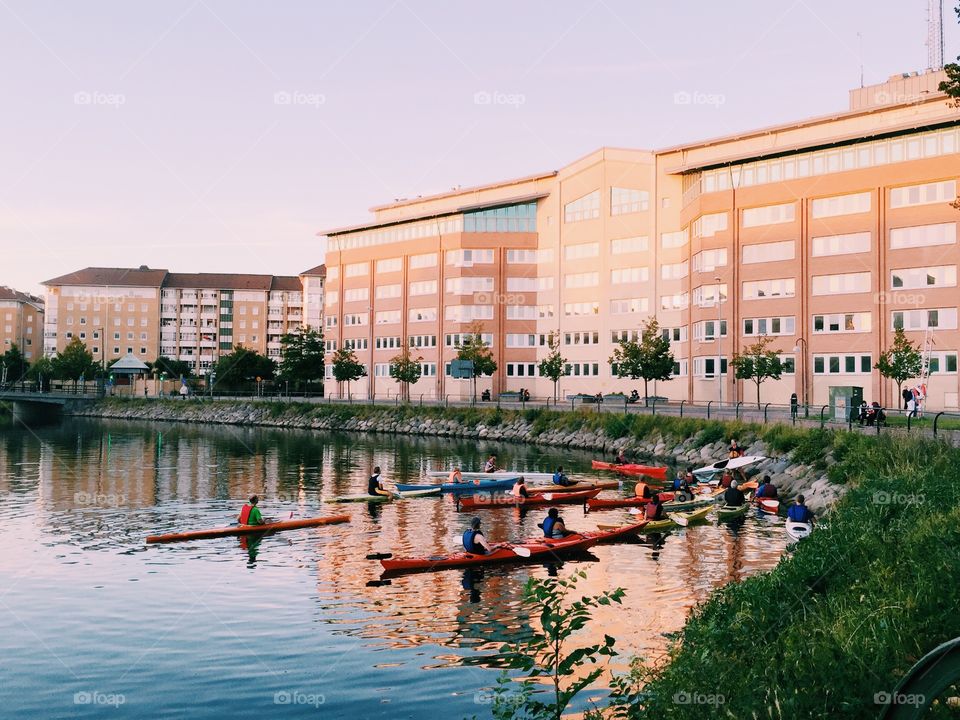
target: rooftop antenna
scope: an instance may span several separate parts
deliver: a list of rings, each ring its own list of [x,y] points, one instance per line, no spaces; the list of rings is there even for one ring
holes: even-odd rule
[[[859,48],[859,56],[860,78],[860,88],[864,88],[864,75],[863,52],[863,41],[862,32],[857,33]]]
[[[927,19],[927,38],[926,42],[928,54],[928,69],[932,71],[942,70],[944,66],[944,43],[943,20],[943,0],[928,0]]]

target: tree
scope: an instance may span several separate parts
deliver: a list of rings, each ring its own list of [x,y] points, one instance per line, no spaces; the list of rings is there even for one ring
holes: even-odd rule
[[[272,379],[275,373],[276,365],[273,360],[241,345],[236,347],[232,353],[220,357],[212,370],[215,375],[214,383],[219,386],[230,388],[236,388],[256,379]]]
[[[548,336],[548,345],[550,352],[539,364],[539,372],[541,376],[549,378],[553,383],[554,388],[553,397],[555,404],[558,400],[558,385],[560,378],[567,374],[566,369],[567,360],[560,352],[559,331],[556,334],[552,333]]]
[[[406,344],[398,355],[391,359],[390,372],[390,376],[400,384],[401,394],[406,401],[409,401],[409,391],[410,385],[416,383],[421,378],[422,372],[422,355],[415,358],[411,357],[411,348]]]
[[[10,347],[0,358],[0,379],[5,379],[6,382],[11,383],[20,381],[25,377],[29,369],[29,363],[20,350],[16,343],[12,343]]]
[[[338,383],[347,382],[347,393],[349,398],[350,392],[350,382],[351,382],[367,375],[366,371],[363,366],[358,360],[352,348],[342,347],[333,354],[332,367],[334,377]]]
[[[674,367],[674,358],[670,350],[670,340],[662,336],[657,320],[651,317],[644,323],[638,340],[621,339],[609,361],[618,378],[644,379],[644,404],[648,404],[648,382],[652,380],[665,381],[671,379]]]
[[[75,336],[62,352],[53,357],[51,361],[54,377],[63,380],[79,380],[81,376],[87,378],[94,378],[101,370],[99,363],[95,360],[83,341]]]
[[[35,361],[30,367],[27,373],[27,377],[31,380],[37,381],[40,386],[41,391],[49,388],[50,379],[54,376],[54,369],[52,361],[43,355]]]
[[[455,346],[457,353],[456,357],[458,360],[469,361],[473,363],[473,374],[472,381],[474,402],[476,399],[476,377],[485,375],[491,376],[496,372],[497,366],[491,348],[483,341],[482,332],[482,325],[478,322],[474,322],[469,327],[469,333],[462,343]]]
[[[164,356],[160,356],[152,363],[147,363],[152,373],[165,373],[168,379],[189,378],[193,375],[193,366],[190,362],[181,360],[175,360]]]
[[[923,358],[919,347],[907,338],[902,327],[895,329],[893,346],[881,354],[874,368],[878,370],[883,377],[893,380],[897,383],[898,399],[902,394],[902,385],[908,379],[921,376],[923,368]]]
[[[757,386],[757,406],[760,410],[761,395],[760,397],[761,384],[768,379],[779,380],[784,370],[783,364],[778,354],[774,351],[766,349],[773,339],[763,335],[753,345],[745,346],[742,353],[735,353],[731,361],[737,380],[752,380]]]
[[[313,380],[322,382],[324,375],[324,358],[325,352],[322,332],[312,328],[302,327],[293,332],[285,333],[281,338],[281,360],[279,365],[278,374],[279,379],[293,382],[299,386],[306,384]]]

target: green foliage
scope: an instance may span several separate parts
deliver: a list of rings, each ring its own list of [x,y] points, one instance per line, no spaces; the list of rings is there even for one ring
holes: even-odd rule
[[[709,421],[697,434],[695,440],[695,444],[700,447],[720,441],[725,439],[727,433],[722,422],[716,421]]]
[[[422,372],[422,356],[411,357],[411,347],[404,345],[403,350],[398,355],[391,359],[390,370],[390,376],[400,384],[401,389],[404,399],[409,401],[409,386],[417,382],[421,378]]]
[[[220,357],[213,369],[215,375],[214,385],[219,388],[238,388],[259,378],[263,380],[272,379],[277,366],[273,360],[261,355],[256,352],[241,345],[236,347],[232,353]]]
[[[6,381],[11,383],[20,381],[26,376],[30,366],[27,360],[16,343],[11,343],[9,348],[0,358],[0,364],[6,371]]]
[[[78,380],[82,377],[89,379],[95,378],[101,371],[99,363],[95,360],[83,341],[75,336],[62,352],[53,357],[51,361],[53,376],[58,379],[65,380]]]
[[[551,352],[539,363],[539,372],[541,376],[549,378],[553,382],[554,388],[553,396],[556,403],[558,396],[558,384],[560,379],[566,375],[566,365],[567,361],[560,351],[559,331],[548,335],[548,345]]]
[[[755,383],[757,390],[757,409],[761,407],[760,385],[767,379],[779,380],[784,370],[783,364],[776,352],[766,349],[773,339],[763,335],[753,345],[745,346],[742,353],[735,354],[731,361],[737,380],[749,380]]]
[[[152,363],[147,363],[153,373],[165,373],[168,379],[189,378],[193,376],[193,364],[187,361],[179,360],[175,360],[164,356],[160,356]]]
[[[881,354],[874,368],[878,370],[883,377],[893,380],[897,383],[898,396],[901,392],[903,383],[908,379],[918,377],[922,374],[923,366],[923,357],[918,346],[907,338],[902,327],[896,329],[892,346]]]
[[[366,376],[366,371],[361,363],[360,364],[353,349],[346,347],[342,347],[333,354],[332,363],[332,369],[335,380],[339,383],[346,382],[348,395],[350,391],[350,382],[354,381],[362,377]]]
[[[307,327],[300,327],[294,332],[288,332],[281,336],[281,359],[277,372],[278,379],[292,383],[300,388],[312,381],[322,382],[324,375],[324,359],[325,351],[322,331]]]
[[[621,378],[644,379],[644,403],[649,396],[648,382],[652,380],[666,381],[671,379],[674,367],[674,358],[670,350],[670,340],[661,334],[657,320],[651,316],[643,325],[639,340],[623,339],[619,341],[618,346],[609,360],[610,365],[615,367],[616,375]]]

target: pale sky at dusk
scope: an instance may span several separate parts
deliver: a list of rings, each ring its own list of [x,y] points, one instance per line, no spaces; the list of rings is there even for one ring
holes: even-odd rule
[[[603,145],[654,148],[846,109],[848,89],[859,85],[858,32],[862,33],[866,84],[926,66],[925,0],[677,2],[490,2],[478,4],[408,0],[345,3],[196,1],[155,3],[0,0],[0,94],[0,283],[38,293],[43,280],[90,265],[164,267],[177,271],[296,273],[324,260],[320,229],[366,221],[371,204],[556,169]],[[960,53],[960,36],[951,1],[945,20],[947,61]],[[677,92],[699,93],[716,101],[705,105],[677,104]]]

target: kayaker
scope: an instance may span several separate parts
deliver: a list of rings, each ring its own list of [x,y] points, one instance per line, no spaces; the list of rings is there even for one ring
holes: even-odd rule
[[[665,510],[659,493],[654,493],[650,502],[646,505],[645,512],[646,520],[651,521],[663,520],[665,517]]]
[[[738,488],[738,482],[733,479],[728,489],[723,493],[723,504],[730,507],[738,507],[744,504],[746,500],[744,493]]]
[[[484,473],[493,473],[497,471],[497,459],[495,455],[491,455],[486,462],[484,466]]]
[[[474,554],[488,554],[492,551],[489,545],[485,539],[480,528],[481,522],[479,517],[474,517],[471,522],[471,527],[464,532],[462,540],[465,551]]]
[[[517,479],[511,491],[513,497],[518,498],[525,498],[529,497],[529,492],[525,484],[525,480],[523,476],[517,477]]]
[[[734,438],[730,440],[729,451],[729,457],[730,459],[742,457],[743,453],[736,439]]]
[[[541,524],[545,538],[561,539],[572,533],[566,529],[563,519],[560,516],[557,508],[549,508],[547,516]]]
[[[732,472],[729,470],[725,470],[721,478],[720,485],[721,488],[729,488],[734,481]]]
[[[635,489],[635,495],[637,498],[648,499],[652,498],[652,492],[648,484],[644,482],[637,482]]]
[[[463,476],[461,470],[462,469],[458,466],[452,469],[448,476],[448,483],[459,483],[463,482]]]
[[[677,476],[674,482],[673,488],[675,492],[674,501],[681,502],[691,501],[693,498],[693,492],[688,481],[686,475],[678,471]]]
[[[686,477],[684,473],[678,470],[674,479],[672,485],[671,489],[675,491],[681,490],[683,486],[686,481]]]
[[[238,517],[238,523],[242,525],[263,525],[265,522],[258,507],[259,499],[257,495],[252,495],[249,499],[248,503],[243,506]]]
[[[553,484],[561,486],[570,486],[575,484],[575,482],[571,481],[564,473],[562,466],[558,466],[556,471],[553,476]]]
[[[793,522],[814,524],[815,516],[805,504],[805,498],[802,494],[797,496],[794,503],[789,506],[787,514],[787,519]]]
[[[368,481],[368,495],[372,496],[379,495],[391,495],[384,487],[380,478],[381,470],[380,466],[376,466],[373,473]]]
[[[623,465],[628,464],[628,460],[624,450],[622,448],[618,453],[615,459],[615,464],[619,465]]]
[[[754,497],[759,498],[763,498],[776,499],[778,496],[778,491],[776,487],[772,482],[769,475],[764,475],[761,483],[758,487]]]
[[[686,479],[689,485],[699,484],[694,473],[694,466],[688,466],[686,470]]]

